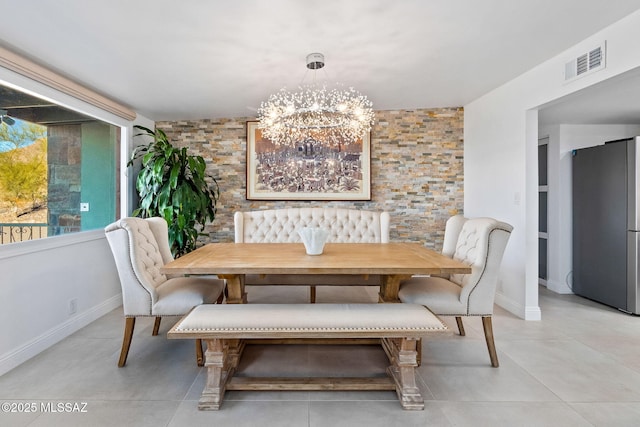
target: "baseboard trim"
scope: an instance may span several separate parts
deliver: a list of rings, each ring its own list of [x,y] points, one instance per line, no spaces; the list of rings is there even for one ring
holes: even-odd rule
[[[569,286],[565,283],[561,283],[556,281],[550,280],[549,280],[546,285],[547,289],[556,293],[561,294],[573,294],[573,292]]]
[[[0,356],[0,375],[3,375],[33,357],[104,315],[116,308],[122,305],[122,295],[118,294],[97,305],[71,318],[15,349]]]
[[[497,305],[519,317],[525,320],[537,321],[541,320],[541,311],[539,306],[534,306],[526,307],[520,304],[500,293],[496,293],[495,302]]]
[[[525,313],[524,320],[531,321],[540,321],[541,319],[541,311],[539,306],[533,306],[529,307],[525,307]]]

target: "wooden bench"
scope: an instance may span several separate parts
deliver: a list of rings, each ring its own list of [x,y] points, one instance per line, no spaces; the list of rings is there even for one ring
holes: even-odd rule
[[[206,384],[198,405],[201,410],[218,410],[227,390],[395,390],[403,409],[424,410],[424,402],[416,383],[415,374],[417,352],[416,347],[419,337],[448,330],[441,320],[423,306],[412,304],[229,304],[220,305],[206,304],[196,307],[179,321],[168,333],[169,339],[200,339],[206,342],[205,365],[207,372]],[[386,377],[273,378],[263,378],[234,377],[244,346],[244,339],[287,339],[292,338],[381,338],[383,347],[390,361]]]

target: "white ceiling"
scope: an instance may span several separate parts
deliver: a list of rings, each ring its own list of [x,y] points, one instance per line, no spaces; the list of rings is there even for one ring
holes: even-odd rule
[[[284,86],[295,89],[305,76],[305,56],[313,51],[325,54],[327,66],[318,76],[342,82],[358,89],[373,101],[375,110],[443,107],[464,105],[640,8],[640,0],[324,0],[320,1],[304,0],[82,0],[30,1],[0,0],[3,19],[0,29],[0,44],[106,95],[155,120],[165,120],[252,116],[268,95]]]

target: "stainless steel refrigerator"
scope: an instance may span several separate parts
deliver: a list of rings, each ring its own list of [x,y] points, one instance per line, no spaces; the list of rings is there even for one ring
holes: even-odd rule
[[[640,136],[628,139],[613,141],[597,146],[573,151],[572,165],[573,209],[573,273],[572,288],[574,293],[633,314],[639,314],[640,308],[638,277],[639,277],[640,231]]]

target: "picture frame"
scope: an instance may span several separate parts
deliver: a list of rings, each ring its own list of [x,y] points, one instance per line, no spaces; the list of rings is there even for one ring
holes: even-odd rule
[[[332,146],[310,139],[288,146],[278,145],[263,137],[257,121],[247,121],[247,138],[246,162],[247,170],[247,182],[246,199],[251,200],[270,200],[279,201],[298,200],[321,201],[362,201],[371,200],[371,177],[370,132],[355,142]]]

